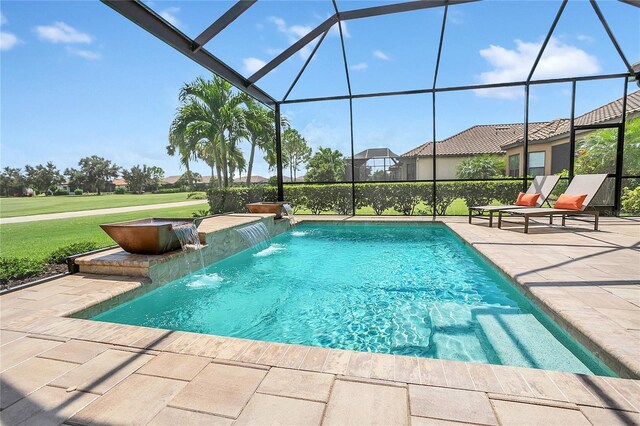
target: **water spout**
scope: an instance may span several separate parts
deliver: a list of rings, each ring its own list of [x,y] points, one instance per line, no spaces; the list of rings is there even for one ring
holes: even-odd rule
[[[289,219],[289,224],[291,225],[295,224],[295,219],[293,211],[293,209],[290,204],[285,203],[284,205],[283,203],[283,208],[286,212]]]
[[[267,228],[263,222],[258,222],[235,230],[241,235],[241,236],[246,243],[251,247],[257,246],[259,247],[271,237]]]
[[[199,270],[205,268],[203,255],[201,249],[202,249],[197,228],[193,223],[187,223],[177,226],[173,226],[173,230],[179,241],[183,252],[197,251],[199,255],[200,264],[195,266],[200,266]],[[185,258],[190,271],[193,272],[188,254]]]

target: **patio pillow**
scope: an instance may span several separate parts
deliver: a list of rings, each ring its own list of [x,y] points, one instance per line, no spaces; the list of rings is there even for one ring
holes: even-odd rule
[[[557,209],[580,210],[588,194],[576,195],[561,194],[556,202],[553,207]]]
[[[540,193],[532,194],[528,194],[521,192],[520,192],[517,198],[515,205],[520,206],[532,207],[536,206],[538,198],[540,197]]]

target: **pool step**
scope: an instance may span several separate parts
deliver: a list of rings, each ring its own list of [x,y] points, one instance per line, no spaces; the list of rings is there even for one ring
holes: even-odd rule
[[[528,367],[549,369],[579,373],[590,374],[586,366],[568,349],[551,335],[533,314],[525,314],[514,308],[482,308],[473,310],[473,315],[479,325],[479,329],[493,349],[501,364]]]

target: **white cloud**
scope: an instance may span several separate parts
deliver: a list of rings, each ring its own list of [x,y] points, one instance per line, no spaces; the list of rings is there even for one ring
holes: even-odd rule
[[[278,55],[283,52],[283,49],[273,48],[268,48],[264,51],[269,55],[274,56],[274,55]]]
[[[353,70],[356,71],[360,71],[364,70],[368,68],[368,64],[365,62],[360,62],[362,63],[355,64],[349,67]]]
[[[582,42],[586,42],[590,43],[595,41],[595,39],[591,36],[584,34],[580,34],[576,36],[577,40]]]
[[[386,61],[390,61],[391,59],[388,55],[383,52],[379,50],[374,50],[373,53],[374,57]]]
[[[480,50],[480,55],[494,68],[490,71],[483,72],[479,76],[481,83],[487,84],[520,81],[524,81],[527,77],[541,47],[542,43],[532,43],[515,40],[516,49],[508,49],[501,46],[492,45],[488,48]],[[577,47],[562,42],[552,36],[535,71],[535,79],[549,79],[561,77],[590,75],[599,72],[601,68],[597,58]],[[523,91],[521,87],[513,88],[485,89],[476,91],[479,96],[512,99],[523,96]]]
[[[21,42],[18,37],[11,33],[7,32],[0,32],[0,51],[6,51],[11,49]]]
[[[266,62],[257,58],[250,57],[248,58],[244,58],[243,61],[245,71],[252,74],[256,72],[260,69],[265,65],[266,65]]]
[[[351,36],[348,29],[347,24],[346,22],[340,20],[340,24],[342,28],[342,33],[344,38],[350,38]],[[337,23],[330,28],[329,35],[335,36],[339,36],[340,34],[339,29]]]
[[[57,22],[49,26],[37,26],[36,31],[40,39],[54,43],[59,43],[72,44],[74,43],[89,44],[93,41],[93,37],[88,34],[80,32],[67,24],[63,22]]]
[[[176,27],[178,27],[181,23],[180,19],[175,15],[182,10],[178,7],[172,6],[174,7],[169,7],[159,12],[159,15],[171,24]]]
[[[90,50],[82,49],[74,48],[76,47],[67,46],[66,49],[69,54],[93,61],[101,60],[103,56],[100,52]]]

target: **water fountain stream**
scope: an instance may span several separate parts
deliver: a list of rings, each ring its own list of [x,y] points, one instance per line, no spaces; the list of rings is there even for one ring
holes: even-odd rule
[[[290,204],[285,204],[287,203],[283,204],[283,208],[286,212],[289,219],[289,224],[292,225],[295,223],[295,219],[293,211],[293,209]]]
[[[175,225],[173,226],[173,230],[179,241],[183,252],[197,251],[199,254],[199,265],[193,265],[199,268],[195,269],[197,270],[205,268],[203,255],[201,249],[202,249],[197,228],[193,223],[185,223],[187,224]],[[196,272],[192,268],[188,253],[185,258],[190,273]]]
[[[269,231],[263,222],[259,222],[240,228],[236,229],[243,239],[250,247],[265,248],[266,244],[265,243],[270,237]]]

